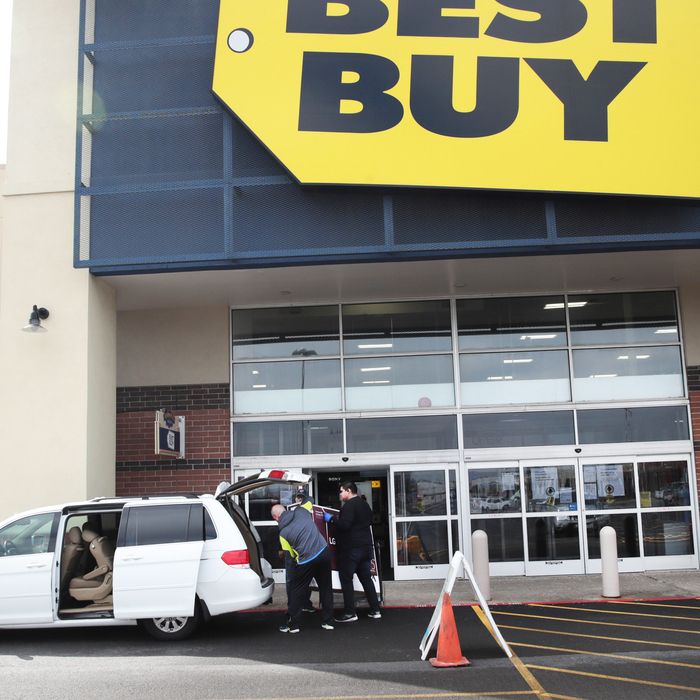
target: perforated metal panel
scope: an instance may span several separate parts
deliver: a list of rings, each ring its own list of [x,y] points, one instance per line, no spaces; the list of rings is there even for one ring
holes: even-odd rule
[[[696,246],[700,240],[700,205],[696,203],[612,197],[575,197],[465,191],[364,189],[299,186],[265,148],[213,97],[211,86],[219,0],[82,0],[78,117],[80,134],[76,170],[75,264],[97,272],[136,271],[143,267],[242,266],[330,260],[376,260],[516,252],[589,251],[605,247],[627,248]]]

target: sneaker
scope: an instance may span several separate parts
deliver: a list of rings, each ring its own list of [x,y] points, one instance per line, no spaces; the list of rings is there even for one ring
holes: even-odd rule
[[[346,613],[334,618],[335,622],[341,623],[345,623],[354,622],[358,620],[357,614],[353,613]]]
[[[325,630],[333,630],[335,629],[333,623],[329,621],[322,623],[321,628]]]
[[[294,634],[300,632],[300,628],[290,623],[286,622],[279,626],[279,631],[285,633]]]
[[[372,619],[381,619],[382,615],[381,611],[377,610],[373,611],[370,611],[367,616]]]
[[[310,606],[306,606],[302,608],[302,612],[305,613],[315,613],[316,611],[314,607]]]

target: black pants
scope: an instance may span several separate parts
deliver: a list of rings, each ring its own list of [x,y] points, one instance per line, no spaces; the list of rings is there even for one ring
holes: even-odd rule
[[[366,595],[371,611],[379,611],[379,603],[376,591],[371,576],[371,562],[375,554],[371,546],[359,548],[352,548],[339,552],[338,557],[339,576],[343,594],[345,613],[355,613],[353,582],[353,577],[356,573]]]
[[[298,565],[290,570],[290,575],[287,581],[288,605],[288,614],[292,624],[298,626],[302,609],[308,597],[308,590],[311,580],[315,579],[318,586],[320,600],[324,622],[330,622],[333,618],[333,596],[332,589],[331,554],[327,547],[320,555],[307,564]]]
[[[284,560],[285,566],[285,583],[288,601],[290,597],[290,582],[293,576],[293,572],[297,565],[296,564],[289,553],[285,552]],[[313,606],[311,599],[311,590],[307,588],[307,593],[302,604],[302,608],[312,608]]]

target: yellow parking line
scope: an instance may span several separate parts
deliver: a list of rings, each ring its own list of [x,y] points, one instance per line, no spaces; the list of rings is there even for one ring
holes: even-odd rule
[[[696,635],[700,634],[700,630],[685,630],[673,628],[657,627],[641,625],[634,625],[628,624],[586,620],[580,619],[559,617],[531,615],[493,610],[493,614],[513,616],[537,619],[542,620],[550,620],[562,622],[569,622],[593,625],[631,628],[641,630],[649,630],[662,631],[685,634],[692,634]]]
[[[688,650],[700,650],[700,646],[696,646],[685,644],[680,644],[664,642],[655,642],[646,640],[601,636],[587,634],[557,631],[526,627],[505,625],[499,625],[499,629],[510,629],[514,630],[536,632],[542,634],[548,634],[598,640],[609,641],[616,641],[637,644],[678,648]]]
[[[649,681],[594,673],[560,668],[536,665],[528,665],[528,667],[538,670],[550,672],[561,673],[621,682],[625,682],[643,685],[673,689],[700,693],[700,688],[653,681]]]
[[[622,605],[636,605],[653,607],[670,608],[685,609],[694,610],[700,612],[700,605],[696,606],[686,605],[668,604],[644,602],[626,601],[609,601],[609,604]]]
[[[570,610],[582,612],[592,612],[610,614],[631,616],[652,617],[666,619],[693,621],[700,621],[700,617],[692,617],[665,615],[650,613],[636,613],[623,611],[576,607],[557,605],[531,603],[529,607],[545,608],[552,609]]]
[[[653,664],[659,664],[691,668],[700,668],[700,664],[668,661],[643,657],[638,657],[621,654],[588,651],[576,649],[564,648],[533,644],[513,642],[509,642],[509,645],[514,646],[577,654],[598,656],[621,659],[627,661],[634,661]]]

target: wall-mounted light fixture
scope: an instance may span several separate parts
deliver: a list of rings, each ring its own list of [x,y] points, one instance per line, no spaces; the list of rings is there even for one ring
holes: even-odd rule
[[[37,307],[37,305],[33,305],[32,311],[30,315],[28,324],[22,328],[23,331],[30,332],[46,332],[47,330],[41,323],[42,320],[46,320],[49,316],[49,311],[43,307]]]

